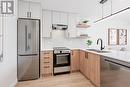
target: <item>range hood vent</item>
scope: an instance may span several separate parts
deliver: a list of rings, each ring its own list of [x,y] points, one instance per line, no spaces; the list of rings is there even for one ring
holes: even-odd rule
[[[68,25],[58,24],[52,24],[52,29],[55,30],[67,30],[68,29]]]

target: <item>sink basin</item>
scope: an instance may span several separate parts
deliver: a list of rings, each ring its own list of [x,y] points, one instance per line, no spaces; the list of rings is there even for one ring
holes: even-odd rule
[[[110,51],[106,51],[94,49],[87,49],[87,50],[96,52],[101,53],[110,53]]]

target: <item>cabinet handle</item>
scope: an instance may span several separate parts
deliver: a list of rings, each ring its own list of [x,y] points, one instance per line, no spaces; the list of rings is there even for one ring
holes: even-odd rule
[[[88,59],[87,53],[85,53],[85,58]]]
[[[51,66],[44,66],[44,68],[49,68]]]
[[[49,59],[49,57],[44,57],[44,59]]]
[[[46,63],[51,63],[49,62],[43,62]]]
[[[29,12],[27,12],[27,18],[29,18]]]
[[[43,54],[50,54],[47,52],[45,53]]]
[[[72,53],[73,56],[73,51],[71,51]]]
[[[30,19],[32,15],[31,16],[31,11],[30,14]]]
[[[70,33],[68,31],[68,37],[70,37]]]

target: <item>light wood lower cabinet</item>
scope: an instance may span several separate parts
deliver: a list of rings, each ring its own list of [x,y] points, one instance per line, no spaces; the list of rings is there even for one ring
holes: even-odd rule
[[[80,65],[80,71],[83,75],[84,73],[84,69],[85,71],[84,66],[85,55],[85,51],[80,50],[80,63],[79,61]]]
[[[88,52],[85,52],[84,65],[84,75],[88,78],[90,78],[89,65],[89,63]]]
[[[89,78],[96,87],[100,87],[100,56],[96,54],[90,53],[88,53],[89,67]]]
[[[79,71],[79,50],[72,50],[71,53],[71,72]]]
[[[40,65],[40,71],[41,77],[48,76],[54,75],[53,74],[53,51],[43,51],[42,53],[41,51]]]
[[[91,53],[84,51],[80,50],[80,72],[92,82],[96,87],[100,87],[100,56],[96,54]]]

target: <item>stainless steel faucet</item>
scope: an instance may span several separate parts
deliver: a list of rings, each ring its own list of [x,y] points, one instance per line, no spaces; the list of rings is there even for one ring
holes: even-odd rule
[[[101,45],[100,50],[102,50],[106,47],[104,46],[103,48],[103,41],[100,37],[97,41],[97,46],[99,43],[99,41],[101,41]]]

